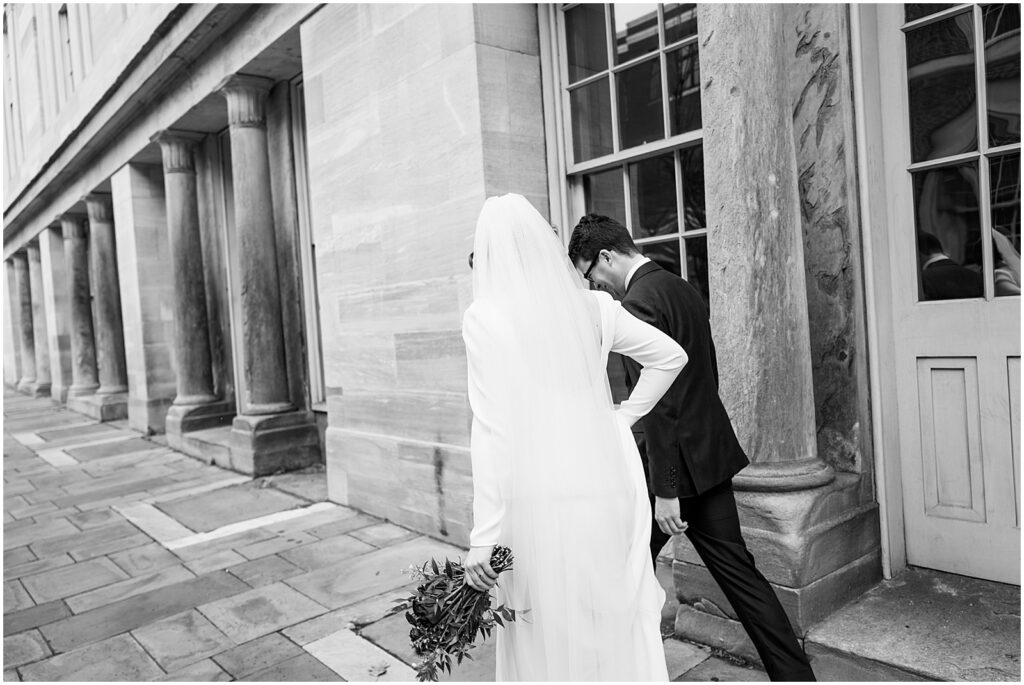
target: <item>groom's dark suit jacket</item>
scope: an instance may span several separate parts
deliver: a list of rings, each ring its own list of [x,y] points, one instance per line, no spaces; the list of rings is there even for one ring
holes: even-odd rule
[[[641,420],[643,439],[637,436],[642,455],[646,450],[646,467],[651,491],[659,497],[686,497],[700,494],[732,477],[749,462],[738,440],[718,393],[718,369],[707,310],[702,297],[687,281],[649,261],[634,273],[621,303],[631,314],[663,331],[681,345],[688,356],[688,362],[674,383],[652,411]],[[632,390],[640,375],[641,365],[623,356],[628,388]]]

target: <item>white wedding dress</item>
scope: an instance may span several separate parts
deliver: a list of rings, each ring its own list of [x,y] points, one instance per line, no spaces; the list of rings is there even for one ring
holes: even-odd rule
[[[516,621],[497,631],[497,681],[667,681],[667,672],[660,630],[660,616],[665,597],[652,569],[649,548],[651,514],[643,468],[629,427],[656,404],[686,363],[685,352],[667,336],[629,314],[607,294],[585,291],[548,226],[523,198],[513,195],[489,199],[481,214],[475,243],[474,302],[464,315],[463,332],[468,358],[469,396],[473,412],[471,447],[474,491],[471,546],[508,545],[515,556],[514,569],[499,576],[495,600],[519,611]],[[605,370],[609,351],[631,356],[645,367],[632,395],[614,410]]]

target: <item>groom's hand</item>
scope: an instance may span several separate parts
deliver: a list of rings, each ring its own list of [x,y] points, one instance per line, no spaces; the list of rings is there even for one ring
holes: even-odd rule
[[[673,535],[684,532],[689,525],[681,519],[679,503],[678,498],[671,498],[655,497],[655,506],[654,517],[660,529],[666,534]]]
[[[493,546],[470,547],[464,566],[466,583],[478,591],[487,591],[495,584],[499,574],[491,567],[490,562]]]

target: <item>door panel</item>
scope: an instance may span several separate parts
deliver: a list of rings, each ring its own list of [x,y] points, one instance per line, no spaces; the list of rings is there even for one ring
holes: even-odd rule
[[[879,6],[879,62],[888,66],[882,76],[883,145],[889,195],[888,233],[895,362],[907,563],[1020,585],[1019,477],[1020,473],[1020,297],[1006,292],[996,281],[1006,269],[1002,253],[1008,241],[1019,256],[1019,180],[1014,188],[991,173],[995,161],[1019,156],[1019,141],[989,147],[986,88],[998,85],[986,66],[984,32],[1001,36],[982,7],[947,10],[936,19],[906,25],[903,5]],[[997,248],[994,230],[1007,237]],[[1013,112],[1004,96],[999,107]],[[908,43],[914,51],[908,70]],[[1019,170],[1001,178],[1019,179]],[[945,145],[956,132],[956,146]],[[1019,117],[1019,86],[1015,108]]]

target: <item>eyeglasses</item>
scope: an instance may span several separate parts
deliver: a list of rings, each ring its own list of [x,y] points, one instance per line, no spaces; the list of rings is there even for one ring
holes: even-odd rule
[[[593,270],[597,264],[600,257],[600,251],[595,256],[591,262],[589,266],[583,275],[585,280],[592,282],[590,275]]]

